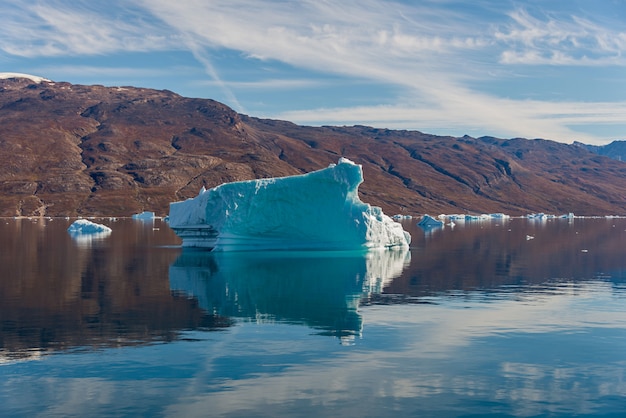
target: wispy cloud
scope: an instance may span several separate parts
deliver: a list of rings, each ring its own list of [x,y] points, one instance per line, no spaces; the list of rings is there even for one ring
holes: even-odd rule
[[[264,79],[252,81],[222,81],[222,83],[232,89],[259,90],[266,90],[270,91],[281,90],[306,89],[313,89],[317,87],[327,86],[331,86],[333,83],[329,81],[310,79],[284,79],[278,78],[276,79]],[[202,83],[206,85],[218,85],[216,81],[213,80]]]
[[[213,64],[209,55],[201,48],[193,42],[189,41],[187,43],[195,58],[200,62],[207,73],[222,91],[228,100],[230,105],[233,106],[236,111],[241,112],[245,112],[245,108],[241,104],[235,95],[226,83],[222,80]]]
[[[314,71],[368,79],[374,82],[397,86],[405,92],[404,97],[398,97],[398,105],[345,108],[305,109],[285,112],[273,116],[298,121],[379,123],[393,127],[437,126],[442,127],[467,126],[513,136],[546,137],[564,141],[594,139],[590,136],[576,131],[573,124],[586,122],[618,123],[615,117],[624,107],[624,103],[601,105],[514,100],[474,91],[464,82],[469,79],[480,79],[496,66],[504,64],[598,65],[602,62],[621,63],[622,34],[612,32],[582,18],[572,17],[564,21],[547,16],[533,17],[522,9],[516,9],[504,16],[509,23],[503,25],[478,23],[465,14],[439,7],[410,6],[394,2],[284,2],[262,3],[247,0],[218,4],[212,3],[200,5],[192,0],[181,0],[175,8],[170,1],[158,0],[145,4],[156,15],[178,30],[191,32],[202,46],[209,48],[222,47],[237,50],[254,59],[275,60]],[[591,107],[597,110],[592,116],[582,109]]]
[[[416,125],[440,132],[446,131],[454,135],[462,135],[473,131],[485,136],[484,127],[488,125],[505,137],[516,137],[523,131],[525,137],[553,139],[571,142],[575,140],[590,143],[598,142],[597,136],[577,131],[576,126],[599,124],[607,125],[614,124],[625,125],[626,102],[616,103],[609,102],[589,104],[574,102],[517,101],[493,98],[491,102],[478,103],[473,107],[443,105],[431,108],[409,105],[364,106],[349,108],[325,108],[287,111],[274,116],[278,118],[304,124],[337,124],[346,125],[359,124],[396,129],[415,129]],[[601,143],[611,138],[602,138]]]
[[[109,78],[134,78],[163,77],[172,75],[172,68],[136,67],[112,66],[113,67],[82,65],[51,65],[36,67],[33,71],[39,73],[48,75],[57,81],[70,81],[60,77],[70,77],[83,76],[87,75],[94,78],[98,77]],[[178,68],[175,72],[183,74],[189,69],[183,68]]]
[[[294,100],[290,110],[265,116],[286,118],[301,122],[383,124],[389,127],[455,127],[482,130],[487,134],[551,138],[556,140],[591,139],[575,127],[583,123],[624,124],[620,114],[624,109],[624,102],[577,102],[575,92],[568,92],[560,102],[510,98],[506,92],[486,93],[473,86],[496,79],[517,82],[522,79],[501,78],[508,70],[548,65],[564,67],[626,66],[626,32],[593,16],[546,9],[554,4],[547,2],[533,8],[516,7],[506,1],[500,3],[478,2],[463,7],[446,2],[411,2],[368,0],[335,2],[321,0],[286,1],[233,0],[208,2],[197,0],[141,0],[132,4],[118,0],[107,3],[55,0],[43,3],[31,0],[5,6],[0,37],[0,51],[15,57],[105,55],[119,52],[186,51],[192,54],[210,79],[203,83],[217,86],[228,104],[243,112],[247,104],[236,95],[263,88],[307,89],[330,78],[366,80],[372,86],[388,86],[386,98],[371,97],[370,103],[396,103],[391,106],[335,106],[335,97],[329,97],[326,108],[306,108]],[[223,51],[237,51],[239,64],[260,67],[260,62],[277,63],[305,71],[307,76],[296,75],[295,70],[283,80],[258,72],[249,80],[235,78],[218,58]]]
[[[626,31],[615,31],[583,18],[575,16],[568,16],[558,20],[550,16],[535,17],[523,9],[517,9],[509,14],[511,22],[495,33],[495,38],[503,43],[505,48],[501,55],[501,62],[505,64],[549,65],[574,65],[589,66],[612,65],[626,66]]]
[[[54,0],[43,3],[26,0],[3,7],[3,28],[0,34],[0,49],[12,55],[25,57],[44,56],[60,56],[95,55],[121,51],[147,51],[171,47],[177,40],[155,22],[149,22],[142,19],[140,11],[122,7],[118,4],[103,4],[95,2],[70,2]]]

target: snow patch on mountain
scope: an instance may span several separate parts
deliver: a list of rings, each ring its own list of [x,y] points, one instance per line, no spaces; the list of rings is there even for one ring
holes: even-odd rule
[[[36,83],[47,82],[51,82],[51,80],[38,76],[21,73],[7,72],[0,72],[0,79],[23,78],[29,79],[34,82]]]

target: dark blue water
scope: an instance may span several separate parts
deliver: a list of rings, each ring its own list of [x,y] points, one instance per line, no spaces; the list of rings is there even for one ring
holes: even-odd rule
[[[111,236],[89,241],[75,240],[65,232],[71,220],[0,220],[0,416],[192,416],[257,417],[296,416],[450,416],[623,416],[626,412],[626,219],[518,220],[465,223],[426,232],[405,220],[414,240],[409,252],[340,253],[280,252],[221,254],[182,250],[176,237],[163,221],[96,220],[113,228]]]

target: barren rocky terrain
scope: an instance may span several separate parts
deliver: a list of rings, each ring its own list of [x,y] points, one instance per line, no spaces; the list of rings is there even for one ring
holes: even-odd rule
[[[172,92],[130,87],[83,86],[62,82],[34,82],[26,78],[0,79],[0,216],[126,216],[146,210],[166,216],[170,202],[195,196],[202,186],[208,188],[231,181],[299,174],[326,167],[344,156],[363,166],[365,180],[359,190],[362,201],[382,207],[386,214],[418,214],[503,212],[513,215],[541,212],[557,214],[571,212],[581,215],[626,214],[626,166],[624,162],[601,155],[603,148],[541,140],[434,136],[416,131],[387,130],[363,126],[341,127],[306,127],[285,121],[267,120],[239,114],[223,104],[208,99],[186,98]]]

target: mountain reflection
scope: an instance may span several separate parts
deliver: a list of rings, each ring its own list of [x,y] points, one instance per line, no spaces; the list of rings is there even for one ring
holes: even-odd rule
[[[404,225],[413,236],[411,265],[372,302],[381,303],[418,302],[440,295],[467,296],[469,292],[480,297],[518,297],[526,293],[545,293],[558,292],[584,282],[601,280],[610,283],[621,295],[626,276],[626,220],[613,218],[578,218],[573,220],[557,219],[542,222],[520,219],[460,223],[453,228],[440,228],[435,236],[429,235],[410,225]]]
[[[150,342],[176,340],[183,329],[218,329],[232,325],[227,318],[207,315],[194,301],[170,293],[167,270],[180,251],[166,245],[176,239],[171,231],[127,220],[103,221],[114,229],[106,239],[78,242],[66,232],[70,220],[19,219],[0,221],[0,362],[25,358],[35,358],[47,353],[59,351],[145,344]]]
[[[400,275],[411,258],[407,250],[356,252],[258,252],[214,253],[185,249],[170,268],[170,285],[173,290],[182,292],[198,300],[199,306],[214,315],[243,318],[258,322],[276,321],[286,323],[304,324],[317,330],[321,334],[347,338],[359,335],[362,328],[362,320],[357,310],[361,300],[373,293],[379,293],[394,278]]]
[[[114,231],[105,238],[85,242],[74,239],[66,232],[70,220],[22,219],[1,219],[0,224],[0,362],[22,358],[32,358],[49,352],[145,344],[179,339],[182,331],[193,329],[217,330],[232,326],[236,320],[300,324],[310,327],[319,333],[348,339],[361,333],[363,321],[358,309],[364,305],[408,303],[440,303],[441,296],[471,298],[489,301],[505,299],[523,300],[537,296],[589,292],[588,283],[601,284],[619,298],[626,298],[626,219],[580,219],[539,223],[518,219],[496,223],[467,224],[441,228],[436,234],[427,235],[412,222],[403,224],[413,237],[410,251],[334,252],[270,252],[214,253],[180,249],[179,240],[164,222],[145,223],[128,220],[103,220]]]

